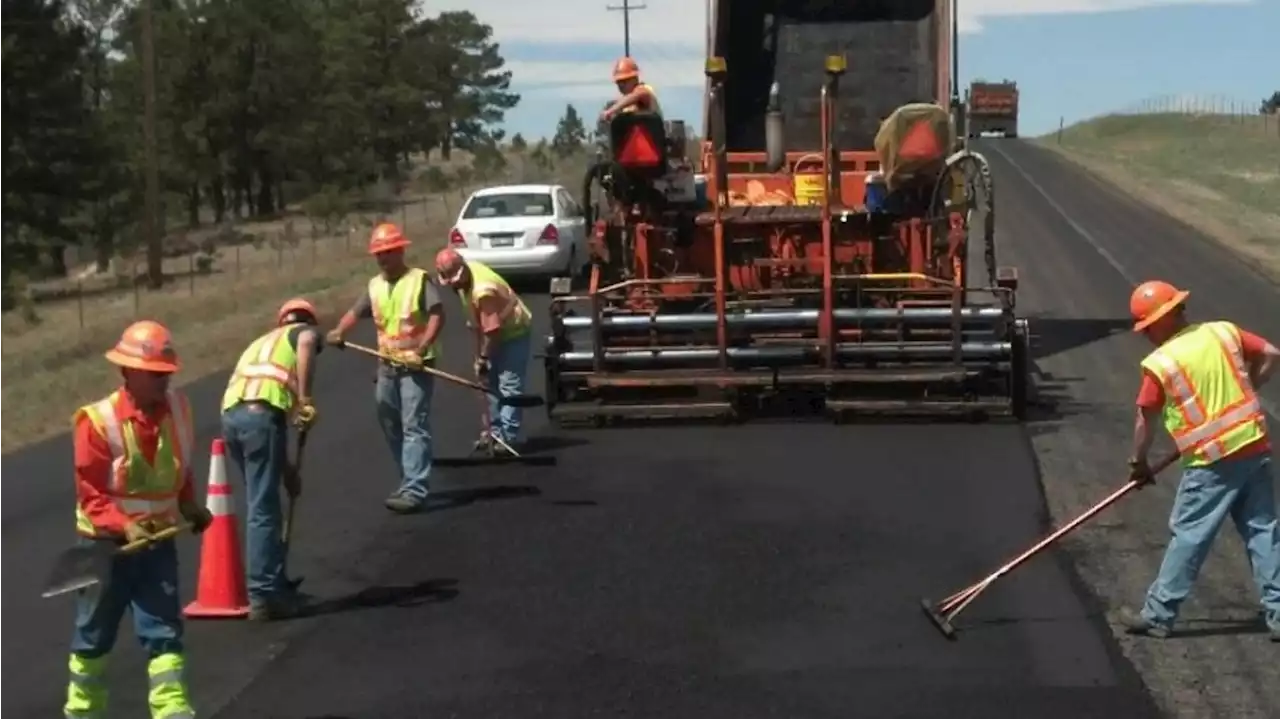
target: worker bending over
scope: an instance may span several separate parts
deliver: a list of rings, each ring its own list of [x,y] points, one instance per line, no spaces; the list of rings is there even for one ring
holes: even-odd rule
[[[1272,641],[1280,641],[1280,529],[1277,524],[1276,496],[1270,471],[1271,450],[1265,416],[1256,391],[1274,372],[1280,351],[1269,342],[1224,320],[1192,324],[1185,318],[1185,301],[1189,294],[1165,282],[1151,281],[1138,286],[1129,302],[1135,325],[1157,348],[1141,362],[1143,372],[1130,466],[1134,480],[1153,481],[1147,458],[1153,439],[1153,427],[1161,418],[1182,457],[1183,471],[1170,518],[1172,536],[1157,576],[1149,590],[1141,614],[1128,618],[1128,633],[1167,637],[1223,522],[1229,515],[1245,544]]]
[[[282,485],[292,498],[300,493],[300,477],[287,455],[289,423],[307,430],[316,419],[316,411],[311,398],[316,358],[323,346],[316,327],[318,321],[315,307],[305,299],[295,298],[284,303],[276,314],[276,327],[253,341],[240,356],[222,399],[222,429],[227,453],[245,480],[247,504],[246,580],[252,621],[295,617],[307,611],[306,601],[286,575],[280,490]]]
[[[600,116],[601,121],[610,121],[620,113],[647,112],[661,116],[662,112],[654,88],[640,80],[638,65],[631,57],[622,57],[615,64],[613,70],[613,79],[622,95],[603,111]]]
[[[120,367],[124,385],[103,399],[80,408],[73,417],[73,440],[77,504],[76,528],[83,541],[133,542],[152,538],[154,534],[185,519],[198,534],[212,523],[210,511],[196,503],[190,460],[193,432],[191,409],[185,396],[169,388],[170,376],[180,368],[168,329],[153,321],[140,321],[128,327],[114,348],[106,353],[107,360]],[[71,677],[63,715],[70,718],[106,716],[108,697],[104,673],[106,661],[115,644],[120,623],[127,609],[132,611],[135,634],[149,655],[149,715],[154,719],[175,719],[195,717],[184,677],[183,627],[178,596],[178,560],[174,540],[168,539],[135,553],[114,556],[108,578],[100,588],[79,591],[69,667]]]
[[[505,397],[523,394],[531,344],[532,317],[528,308],[502,277],[489,267],[475,260],[466,260],[454,250],[447,248],[438,253],[435,261],[437,273],[442,284],[459,292],[464,307],[471,315],[476,337],[476,352],[474,370],[478,380],[490,387],[488,415],[489,426],[476,444],[476,448],[503,454],[507,453],[504,443],[513,449],[519,440],[522,413],[519,407],[502,404],[496,395]]]
[[[433,376],[420,370],[425,366],[434,366],[439,354],[438,339],[445,323],[439,291],[424,269],[407,267],[403,250],[411,244],[396,225],[384,222],[373,230],[369,248],[381,271],[369,281],[367,289],[328,335],[328,341],[338,347],[343,345],[345,336],[360,319],[372,318],[376,327],[378,351],[395,358],[393,362],[380,362],[376,386],[376,398],[379,421],[401,475],[400,486],[385,502],[386,508],[399,513],[408,513],[424,508],[428,495],[433,452],[429,418],[433,388]]]

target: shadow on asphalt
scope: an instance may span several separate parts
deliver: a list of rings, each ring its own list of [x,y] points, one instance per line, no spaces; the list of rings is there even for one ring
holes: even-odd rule
[[[1260,616],[1252,619],[1225,619],[1221,620],[1209,619],[1187,620],[1181,621],[1182,627],[1176,627],[1170,635],[1170,639],[1184,639],[1202,637],[1249,635],[1258,634],[1264,634],[1268,632],[1264,619]]]
[[[340,597],[317,601],[307,616],[318,616],[358,610],[389,607],[408,608],[449,601],[455,598],[459,593],[456,588],[457,580],[450,578],[437,578],[406,585],[368,587],[358,592]]]
[[[442,490],[431,493],[435,500],[429,508],[428,514],[467,506],[475,503],[541,496],[542,492],[538,487],[529,485],[497,485],[499,486],[461,488]]]
[[[1047,358],[1074,349],[1092,344],[1116,334],[1131,332],[1132,320],[1127,318],[1093,319],[1030,317],[1029,321],[1032,338],[1032,358],[1037,360]]]

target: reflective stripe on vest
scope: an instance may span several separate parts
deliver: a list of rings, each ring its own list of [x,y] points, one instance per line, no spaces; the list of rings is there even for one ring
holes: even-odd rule
[[[1142,365],[1158,377],[1166,395],[1164,414],[1165,424],[1187,466],[1205,465],[1217,461],[1266,436],[1265,417],[1249,377],[1238,334],[1234,325],[1226,322],[1212,322],[1197,326],[1171,339],[1144,359]]]
[[[223,398],[222,408],[223,412],[242,401],[263,401],[287,413],[294,407],[298,391],[296,372],[297,364],[297,353],[289,342],[289,332],[299,325],[295,323],[268,332],[250,344],[242,354],[232,375]]]
[[[377,341],[380,349],[400,351],[417,349],[427,330],[426,318],[421,311],[419,299],[428,280],[427,273],[418,267],[409,270],[393,284],[380,275],[370,279],[368,290],[374,322],[377,330]],[[424,359],[436,358],[438,342],[433,342],[422,355]]]
[[[468,260],[467,265],[471,270],[473,281],[470,291],[463,293],[465,301],[472,307],[477,334],[481,332],[479,303],[482,298],[491,295],[498,297],[503,303],[499,315],[502,324],[499,333],[499,339],[508,339],[522,335],[530,328],[532,321],[531,313],[521,299],[498,273],[478,261]]]
[[[153,463],[148,464],[138,445],[131,420],[121,421],[117,407],[121,394],[118,390],[105,399],[81,408],[106,440],[112,456],[112,471],[106,494],[119,510],[135,520],[157,520],[167,523],[177,522],[178,514],[178,496],[189,461],[189,449],[193,440],[193,429],[189,405],[181,395],[171,390],[168,394],[169,414],[161,424],[159,441]],[[94,537],[99,533],[83,510],[77,505],[77,531]]]
[[[643,109],[648,112],[660,115],[662,114],[660,104],[658,100],[656,92],[653,87],[645,83],[640,83],[637,87],[645,88],[648,92],[648,97],[642,108],[640,103],[634,104],[623,109],[620,113],[632,113],[641,111]]]

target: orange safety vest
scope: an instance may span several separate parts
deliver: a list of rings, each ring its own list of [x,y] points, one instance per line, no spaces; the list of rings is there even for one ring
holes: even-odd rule
[[[1149,354],[1142,362],[1142,367],[1157,377],[1165,393],[1164,419],[1166,427],[1182,455],[1184,466],[1203,466],[1220,460],[1265,437],[1267,432],[1264,412],[1249,377],[1237,327],[1230,322],[1210,322],[1194,326],[1180,333]]]
[[[165,525],[175,525],[179,518],[178,498],[189,466],[189,452],[193,439],[192,411],[185,397],[173,390],[168,393],[169,414],[161,424],[159,441],[153,461],[149,463],[139,447],[131,419],[121,417],[119,410],[122,391],[118,390],[102,400],[80,408],[72,420],[77,420],[82,414],[88,417],[109,446],[112,459],[112,473],[106,493],[120,511],[135,521],[151,521]],[[77,531],[83,535],[93,537],[102,535],[81,507],[77,506]]]

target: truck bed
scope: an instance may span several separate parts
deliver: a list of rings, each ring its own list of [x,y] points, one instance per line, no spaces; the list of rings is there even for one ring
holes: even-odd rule
[[[718,0],[716,11],[715,54],[725,57],[729,71],[726,86],[728,151],[758,151],[764,149],[764,120],[770,85],[777,80],[786,121],[788,150],[814,150],[820,146],[819,92],[824,79],[823,62],[827,55],[844,54],[849,67],[841,82],[836,141],[843,150],[872,149],[880,121],[901,105],[913,102],[945,102],[948,89],[938,85],[947,68],[943,42],[946,31],[940,24],[938,10],[947,0],[851,0],[833,9],[831,0]]]

